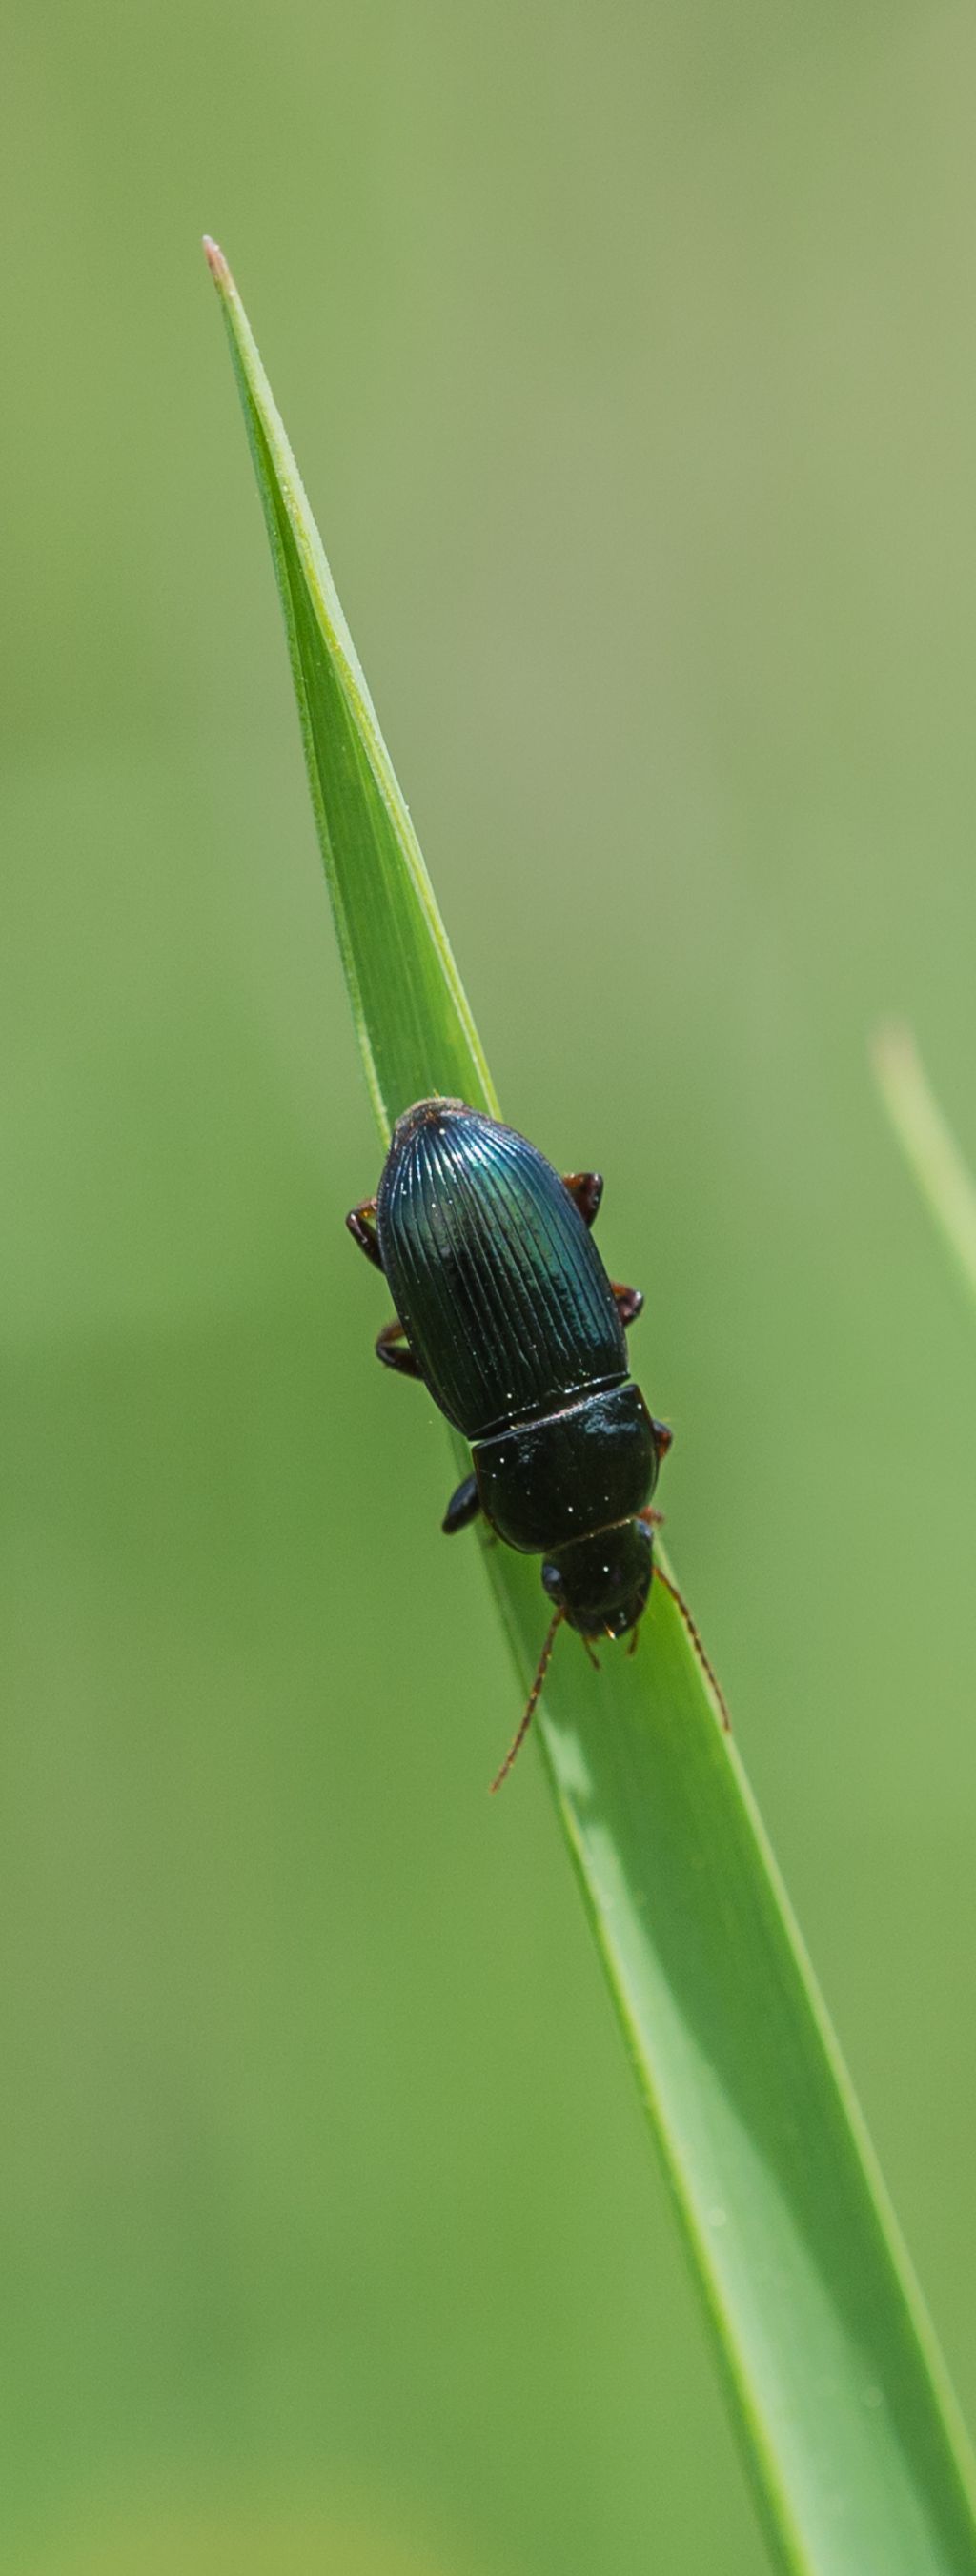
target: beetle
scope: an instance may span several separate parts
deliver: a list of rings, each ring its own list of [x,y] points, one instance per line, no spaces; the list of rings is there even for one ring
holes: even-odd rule
[[[593,1639],[630,1634],[633,1651],[655,1571],[677,1600],[699,1654],[704,1652],[685,1604],[654,1558],[652,1494],[673,1433],[651,1414],[629,1371],[626,1331],[644,1306],[640,1291],[609,1280],[591,1232],[604,1191],[595,1171],[561,1175],[522,1134],[459,1100],[436,1095],[414,1103],[396,1123],[376,1196],[351,1209],[345,1221],[360,1249],[387,1279],[397,1312],[377,1337],[377,1356],[389,1368],[423,1381],[443,1414],[471,1445],[472,1470],[451,1496],[442,1526],[451,1535],[483,1514],[497,1538],[521,1552],[542,1555],[542,1587],[555,1606],[525,1714],[492,1789],[505,1778],[532,1721],[560,1623],[577,1630],[594,1662]]]

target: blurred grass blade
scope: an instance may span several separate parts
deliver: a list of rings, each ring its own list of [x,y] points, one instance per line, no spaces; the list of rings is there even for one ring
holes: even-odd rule
[[[965,2440],[826,2019],[735,1751],[719,1728],[707,1685],[674,1603],[655,1586],[637,1658],[609,1649],[595,1675],[569,1634],[560,1635],[542,1698],[539,1729],[557,1804],[706,2303],[771,2546],[780,2566],[815,2576],[976,2576],[976,2525]],[[211,246],[208,255],[224,309],[282,595],[319,833],[363,1050],[381,1128],[417,1096],[448,1088],[477,1103],[493,1100],[483,1058],[286,439],[225,261]],[[536,1566],[496,1547],[486,1559],[526,1689],[546,1624]],[[499,1709],[501,1751],[512,1711]]]
[[[892,1024],[878,1031],[871,1051],[880,1091],[906,1159],[972,1293],[976,1295],[976,1186],[930,1085],[911,1030],[900,1024]]]

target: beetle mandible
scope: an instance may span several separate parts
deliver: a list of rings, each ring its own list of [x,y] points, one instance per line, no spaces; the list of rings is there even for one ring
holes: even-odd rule
[[[560,1622],[577,1629],[592,1656],[592,1639],[632,1634],[632,1652],[655,1570],[678,1602],[700,1653],[700,1642],[682,1598],[654,1560],[651,1497],[673,1434],[651,1415],[629,1371],[625,1331],[644,1305],[640,1291],[609,1281],[591,1232],[602,1197],[602,1177],[589,1171],[561,1177],[538,1149],[511,1128],[455,1099],[435,1095],[412,1106],[397,1120],[376,1196],[357,1205],[345,1220],[355,1240],[389,1283],[397,1313],[378,1335],[377,1354],[387,1366],[423,1381],[444,1415],[471,1444],[472,1470],[450,1499],[442,1527],[452,1534],[483,1513],[497,1537],[520,1552],[542,1554],[541,1584],[555,1607],[523,1720],[492,1788],[505,1778],[532,1720]]]

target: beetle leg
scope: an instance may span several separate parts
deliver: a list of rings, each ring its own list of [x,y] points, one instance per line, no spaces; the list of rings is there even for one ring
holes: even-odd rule
[[[359,1204],[346,1215],[346,1225],[356,1243],[373,1265],[382,1270],[382,1261],[379,1249],[376,1227],[376,1217],[377,1201],[374,1197]]]
[[[638,1289],[614,1282],[610,1283],[622,1325],[626,1327],[633,1323],[643,1310],[645,1301],[643,1293]]]
[[[417,1361],[407,1342],[405,1329],[398,1317],[394,1317],[381,1331],[377,1338],[375,1347],[377,1356],[386,1366],[398,1372],[414,1378],[419,1378],[421,1374]]]
[[[652,1417],[652,1429],[660,1460],[664,1458],[673,1442],[674,1434],[668,1425]]]
[[[565,1186],[574,1200],[587,1226],[592,1227],[599,1209],[603,1193],[604,1184],[602,1175],[594,1172],[578,1172],[563,1176]]]
[[[450,1499],[442,1523],[444,1534],[453,1534],[474,1520],[481,1508],[476,1476],[472,1472],[458,1487]]]

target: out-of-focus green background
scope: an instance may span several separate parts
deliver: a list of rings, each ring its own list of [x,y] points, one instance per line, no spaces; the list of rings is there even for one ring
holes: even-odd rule
[[[974,16],[961,5],[783,9],[779,0],[311,6],[7,2],[3,78],[2,1084],[2,1798],[2,2557],[15,2576],[712,2576],[766,2566],[625,2062],[535,1762],[494,1807],[484,1793],[517,1709],[473,1546],[437,1537],[451,1460],[431,1406],[372,1362],[384,1301],[341,1224],[379,1170],[310,824],[278,611],[219,319],[197,244],[206,225],[231,256],[300,457],[508,1111],[562,1164],[604,1166],[607,1261],[647,1290],[639,1370],[679,1437],[667,1471],[668,1540],[706,1632],[963,2398],[976,2410],[971,1959],[976,1931],[976,1332],[886,1135],[866,1074],[865,1032],[892,1004],[910,1013],[962,1136],[976,1149]]]

